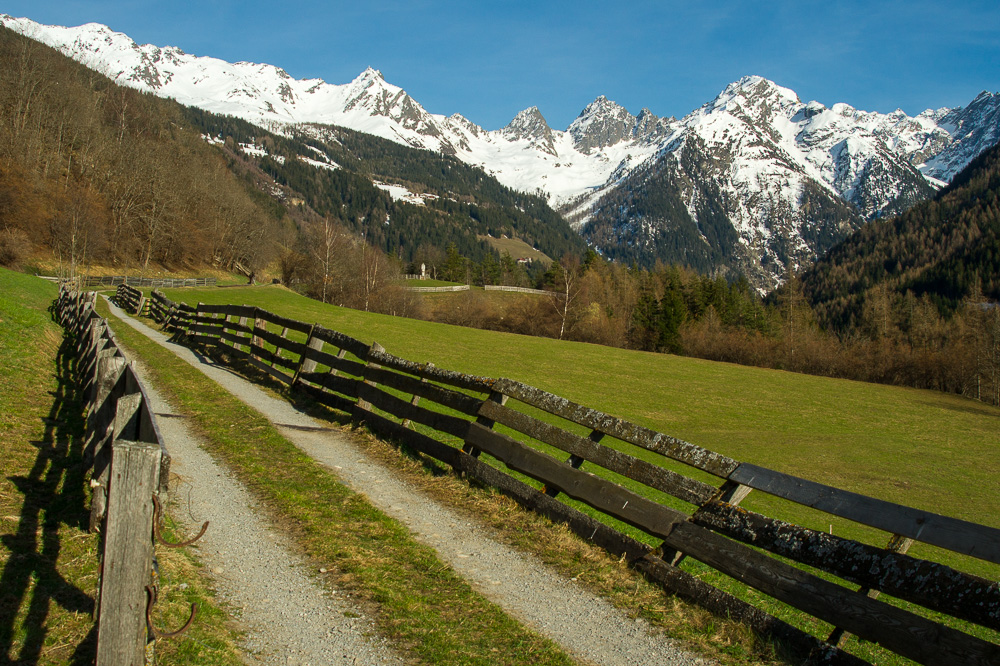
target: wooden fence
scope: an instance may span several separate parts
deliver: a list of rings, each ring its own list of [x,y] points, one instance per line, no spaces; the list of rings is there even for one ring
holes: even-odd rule
[[[515,381],[471,376],[409,361],[340,333],[247,306],[199,304],[196,308],[171,302],[161,292],[153,292],[151,314],[188,343],[213,348],[222,361],[246,364],[323,404],[348,413],[376,433],[398,441],[512,497],[526,507],[568,525],[576,533],[626,560],[650,579],[720,615],[732,617],[808,656],[809,663],[867,664],[842,648],[848,632],[923,664],[1000,664],[999,645],[876,598],[880,591],[914,605],[995,631],[1000,629],[1000,591],[996,582],[905,554],[913,539],[994,563],[1000,563],[1000,530],[871,498],[742,462]],[[784,522],[737,506],[753,489],[893,534],[886,546],[866,544]],[[684,557],[693,558],[765,594],[837,627],[831,636],[820,640],[709,584],[677,566]],[[656,548],[626,534],[626,525],[643,532]],[[587,505],[591,516],[560,500],[567,497]],[[689,476],[667,468],[698,470]],[[619,485],[606,477],[626,479]]]
[[[466,291],[470,290],[470,285],[455,285],[453,286],[428,286],[424,287],[420,286],[411,286],[405,287],[406,290],[419,293],[436,293],[451,292]]]
[[[123,284],[141,288],[168,288],[216,286],[218,279],[214,277],[192,278],[153,278],[134,276],[80,276],[80,287],[84,289],[95,287],[116,287]]]
[[[140,290],[129,285],[125,284],[120,284],[116,291],[115,297],[118,304],[132,314],[144,315],[148,313],[149,302]]]
[[[555,292],[529,288],[503,285],[485,285],[483,290],[490,291],[499,291],[523,293],[541,295],[555,295],[559,292]]]
[[[153,538],[159,535],[157,509],[166,499],[170,460],[142,385],[117,345],[108,323],[93,311],[97,292],[80,293],[63,286],[54,309],[61,324],[76,341],[77,371],[87,415],[85,462],[91,469],[92,496],[90,529],[102,533],[101,572],[97,607],[97,665],[131,666],[149,663],[158,633],[149,620],[157,593]]]

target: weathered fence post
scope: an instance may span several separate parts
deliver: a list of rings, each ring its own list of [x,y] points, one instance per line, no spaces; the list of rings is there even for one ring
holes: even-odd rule
[[[317,366],[317,361],[308,357],[308,351],[301,355],[299,364],[289,385],[289,389],[294,389],[300,378],[303,373],[310,373],[314,371]],[[311,327],[307,338],[306,347],[317,351],[321,351],[324,343],[322,339],[314,335],[316,329],[318,325],[314,323]]]
[[[160,445],[117,440],[112,445],[112,476],[110,480],[101,585],[98,614],[97,666],[140,666],[145,663],[147,588],[151,581],[153,554],[152,528],[153,514],[152,496],[157,491],[161,452]]]
[[[716,499],[721,502],[725,502],[733,506],[737,506],[749,495],[752,490],[749,486],[746,486],[734,481],[726,480],[719,488]],[[661,552],[661,559],[670,562],[671,566],[678,567],[686,557],[684,553],[676,550],[666,549]]]
[[[415,394],[414,394],[411,400],[410,404],[414,406],[418,405],[420,401],[420,396]],[[409,428],[411,423],[411,419],[407,418],[402,420],[401,425],[405,428]],[[428,363],[426,368],[430,369],[434,368],[434,363]],[[420,380],[422,384],[428,381],[426,378],[421,378]]]
[[[368,356],[365,360],[365,368],[372,368],[377,369],[382,366],[371,361],[371,353],[381,353],[386,351],[379,343],[373,341],[370,347]],[[371,403],[359,396],[357,403],[357,408],[364,411],[371,411],[372,407]],[[378,383],[364,376],[362,380],[364,384],[375,387]]]
[[[254,312],[254,330],[252,334],[250,346],[250,353],[252,357],[263,362],[263,357],[254,353],[254,347],[264,350],[265,341],[257,333],[258,330],[266,331],[267,327],[267,321],[260,316],[261,309],[255,307]],[[273,357],[272,355],[271,365],[273,368]],[[275,354],[278,351],[276,347]]]
[[[897,534],[891,536],[886,548],[887,551],[896,553],[905,554],[913,543],[913,539],[907,538]],[[843,648],[851,634],[840,627],[835,628],[827,639],[827,643],[838,648]],[[873,590],[863,587],[858,590],[859,593],[866,594],[869,598],[876,599],[880,596],[879,590]]]
[[[94,454],[95,463],[91,481],[91,485],[93,489],[91,510],[90,529],[91,533],[99,530],[107,509],[109,488],[113,453],[109,449],[109,443],[98,440]],[[124,429],[133,419],[140,407],[142,400],[142,394],[138,392],[124,395],[118,398],[111,437],[111,444],[117,439]]]
[[[585,459],[572,453],[566,461],[573,469],[579,469]],[[590,432],[589,439],[595,443],[600,443],[605,434],[595,429]],[[550,497],[555,497],[561,492],[560,489],[546,485],[543,489],[543,492]]]
[[[505,405],[508,399],[507,395],[494,390],[491,393],[488,400],[500,404],[501,406]],[[481,450],[467,441],[463,445],[463,451],[468,454],[476,458],[481,454]],[[491,430],[494,426],[496,421],[480,415],[475,422]]]

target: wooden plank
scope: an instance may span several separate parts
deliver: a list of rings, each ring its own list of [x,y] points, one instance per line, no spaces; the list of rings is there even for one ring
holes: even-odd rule
[[[222,314],[227,316],[244,317],[253,317],[255,308],[253,306],[235,305],[228,304],[220,305],[207,304],[201,303],[198,308],[198,313],[217,314]]]
[[[326,391],[308,384],[301,383],[296,386],[296,390],[302,392],[317,402],[332,408],[351,414],[355,412],[356,403],[337,394]]]
[[[122,375],[125,365],[125,360],[116,348],[107,350],[109,355],[101,356],[94,405],[87,417],[86,432],[87,441],[84,452],[84,462],[89,467],[94,466],[103,446],[112,440],[108,433],[114,422],[118,399],[125,393],[125,380]],[[100,476],[100,470],[92,470],[92,478]]]
[[[150,408],[151,402],[145,388],[139,380],[135,372],[135,360],[128,364],[127,370],[133,377],[135,385],[141,394],[142,400],[138,412],[136,429],[134,434],[135,441],[158,445],[160,449],[160,466],[158,474],[158,491],[163,498],[167,496],[170,473],[171,457],[165,445],[165,441],[161,434],[156,420]]]
[[[414,406],[420,405],[421,396],[417,394],[413,394],[411,398],[410,404]],[[411,427],[411,420],[403,418],[401,422],[402,427],[407,428]],[[418,384],[422,384],[427,383],[427,380],[423,378],[418,380]]]
[[[416,363],[388,353],[383,350],[372,354],[369,358],[383,366],[404,372],[430,381],[489,394],[493,389],[494,379],[445,370],[428,363]]]
[[[509,379],[499,379],[494,385],[494,389],[520,401],[579,424],[676,460],[726,479],[739,463],[732,459],[679,439],[649,429],[593,409],[588,408],[555,395]]]
[[[951,629],[825,581],[683,520],[683,515],[628,492],[604,480],[584,473],[529,449],[518,442],[473,423],[466,439],[514,469],[537,479],[554,483],[568,495],[638,528],[664,538],[664,543],[782,601],[866,639],[876,641],[909,658],[924,662],[986,664],[1000,657],[1000,647]],[[625,492],[632,496],[622,505],[618,505]]]
[[[256,358],[252,355],[248,355],[246,359],[245,359],[249,364],[271,376],[283,384],[290,384],[293,375],[284,373],[272,366]]]
[[[554,485],[567,495],[626,523],[663,539],[672,532],[676,524],[687,519],[685,514],[657,503],[604,479],[572,467],[532,449],[508,436],[493,431],[478,423],[470,423],[466,441],[501,461],[510,468],[546,484]]]
[[[214,326],[221,328],[225,327],[226,322],[224,317],[202,313],[203,312],[195,312],[190,315],[190,319],[193,323]]]
[[[230,363],[233,359],[246,362],[250,358],[250,354],[236,347],[228,345],[222,342],[218,342],[215,346],[216,352],[225,354],[229,357]]]
[[[463,393],[444,388],[420,379],[381,368],[372,368],[367,371],[367,375],[381,384],[419,397],[424,398],[473,417],[478,415],[480,407],[484,401]]]
[[[159,445],[116,440],[113,445],[112,475],[110,484],[97,621],[97,650],[96,665],[101,666],[140,666],[145,664],[146,625],[145,612],[147,601],[146,585],[151,582],[153,550],[151,537],[153,514],[151,498],[157,488],[161,454]]]
[[[804,564],[821,569],[853,583],[884,592],[919,605],[991,628],[1000,630],[1000,584],[938,564],[809,529],[771,518],[717,501],[706,504],[692,516],[692,522],[727,536]]]
[[[718,616],[742,623],[764,638],[778,640],[785,649],[790,649],[802,657],[809,655],[811,659],[810,664],[821,664],[835,666],[870,666],[869,662],[829,645],[773,616],[706,583],[681,569],[672,566],[660,558],[650,555],[633,561],[631,565],[652,581],[667,590],[697,604]]]
[[[291,385],[293,387],[297,384],[299,378],[302,373],[310,373],[314,372],[317,365],[316,361],[304,354],[299,357],[299,363],[292,380]],[[315,335],[315,325],[307,336],[306,348],[321,351],[323,347],[324,341]]]
[[[341,349],[336,356],[325,351],[310,349],[306,349],[304,353],[310,359],[319,364],[326,365],[339,372],[343,372],[356,377],[363,377],[366,366],[364,363],[344,358],[341,354],[345,353],[345,350]]]
[[[260,327],[253,328],[253,335],[270,344],[274,345],[276,348],[290,352],[298,356],[302,356],[305,352],[307,348],[305,344],[293,341]]]
[[[886,550],[893,553],[905,554],[914,542],[912,539],[893,535],[886,546]],[[827,643],[839,647],[843,647],[852,635],[839,627],[833,630],[827,639]],[[862,586],[858,591],[867,595],[872,598],[877,598],[880,594],[880,590],[874,590]]]
[[[109,346],[98,351],[94,366],[94,380],[91,386],[91,391],[88,396],[87,425],[89,431],[91,427],[90,418],[100,407],[104,402],[125,366],[125,360],[116,346]]]
[[[256,345],[251,345],[251,354],[260,360],[274,366],[280,366],[290,371],[287,374],[291,377],[299,365],[297,360],[280,355],[280,350],[272,350]]]
[[[249,340],[249,339],[254,333],[254,328],[244,324],[228,321],[224,323],[223,327],[228,333],[235,334],[240,334]]]
[[[251,339],[249,336],[240,335],[229,330],[224,330],[218,335],[221,340],[229,341],[235,345],[250,347]]]
[[[586,460],[581,456],[571,453],[566,462],[575,469],[579,469]],[[599,444],[604,437],[604,433],[594,430],[592,430],[588,437],[589,441],[595,444]],[[550,497],[557,497],[561,491],[557,488],[552,486],[543,487],[543,492]]]
[[[340,349],[345,349],[360,359],[366,359],[370,351],[370,346],[360,341],[338,332],[327,329],[317,324],[315,330],[314,335]]]
[[[476,458],[481,454],[481,450],[466,438],[465,442],[462,448],[464,452]],[[509,397],[497,391],[491,391],[487,400],[501,405],[505,405]],[[477,415],[476,419],[476,423],[488,429],[492,429],[496,423],[491,419],[482,415]]]
[[[223,328],[217,324],[210,324],[198,323],[192,320],[192,321],[187,328],[189,334],[195,334],[212,336],[217,338],[223,331]]]
[[[454,466],[457,456],[461,454],[460,450],[449,446],[435,439],[404,427],[400,424],[381,415],[366,411],[359,415],[364,421],[365,425],[374,433],[412,448],[446,464]]]
[[[408,401],[389,394],[372,385],[362,382],[358,382],[358,397],[375,407],[387,412],[400,419],[409,419],[413,421],[430,427],[438,431],[460,438],[464,437],[468,429],[470,422],[460,418],[429,410],[419,406],[413,405]]]
[[[659,466],[599,444],[587,438],[581,437],[492,401],[482,401],[479,413],[495,421],[531,437],[612,471],[695,505],[699,505],[709,500],[716,492],[716,487],[683,476]]]
[[[360,379],[338,376],[331,373],[319,373],[305,373],[300,376],[300,380],[323,387],[328,390],[355,398],[359,397],[358,396],[359,387],[362,383]]]
[[[279,327],[303,333],[308,334],[313,325],[292,319],[264,310],[259,310],[257,315],[261,318]]]
[[[853,493],[749,464],[743,463],[730,475],[729,479],[755,489],[810,507],[886,531],[995,563],[1000,564],[1000,529],[985,526]]]
[[[516,501],[522,506],[556,522],[565,524],[580,537],[625,560],[655,583],[667,590],[701,605],[718,616],[742,622],[766,638],[776,638],[802,655],[812,652],[822,655],[820,663],[841,666],[867,666],[868,662],[821,642],[814,637],[748,604],[653,556],[649,547],[514,478],[474,457],[449,447],[448,454],[428,454],[453,466],[456,472],[494,488]],[[413,442],[422,436],[383,418],[385,430],[392,431],[396,438],[420,450]]]
[[[665,538],[666,544],[776,599],[870,641],[875,642],[903,656],[923,664],[960,664],[982,666],[1000,663],[1000,647],[825,580],[689,522],[681,522]]]
[[[192,344],[198,344],[210,346],[216,346],[218,344],[218,338],[207,335],[201,335],[190,331],[190,328],[187,334],[186,334],[188,342]]]

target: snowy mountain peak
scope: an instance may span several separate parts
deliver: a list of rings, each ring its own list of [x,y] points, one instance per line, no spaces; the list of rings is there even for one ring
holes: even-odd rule
[[[589,104],[573,122],[567,130],[573,139],[576,149],[586,154],[631,138],[637,119],[623,107],[602,95]]]
[[[526,140],[532,146],[556,157],[557,153],[554,145],[555,139],[554,134],[540,111],[535,105],[519,112],[511,122],[501,130],[502,137],[512,142]]]
[[[402,89],[387,82],[380,71],[370,66],[349,83],[334,86],[319,79],[297,80],[278,67],[189,55],[174,47],[139,46],[127,36],[95,23],[67,29],[0,14],[0,24],[46,44],[123,84],[216,113],[233,115],[271,129],[280,124],[309,131],[312,125],[339,125],[419,148],[452,154],[491,173],[503,184],[523,192],[543,191],[579,227],[614,225],[618,239],[589,236],[591,242],[610,256],[614,242],[630,247],[631,259],[646,255],[659,244],[676,243],[668,226],[687,215],[706,244],[728,224],[740,247],[741,267],[763,285],[781,275],[783,261],[807,262],[819,237],[834,238],[864,218],[892,214],[945,183],[984,150],[1000,141],[1000,94],[983,91],[965,108],[928,110],[912,118],[898,110],[888,114],[862,111],[843,103],[802,102],[795,92],[760,76],[747,76],[730,84],[712,100],[681,119],[660,118],[644,107],[636,117],[603,95],[590,102],[564,133],[552,130],[537,107],[526,108],[501,130],[487,131],[458,114],[448,117],[429,113]],[[679,198],[669,204],[669,219],[660,219],[647,207],[626,205],[651,183],[670,188]],[[668,210],[659,199],[658,211]]]
[[[357,82],[363,80],[367,81],[372,80],[380,80],[385,83],[385,79],[381,70],[369,66],[354,80]]]

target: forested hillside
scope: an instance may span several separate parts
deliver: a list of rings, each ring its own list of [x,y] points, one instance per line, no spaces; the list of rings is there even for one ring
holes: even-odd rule
[[[514,192],[478,169],[447,155],[406,147],[384,139],[340,127],[316,126],[295,129],[291,137],[272,133],[241,120],[186,108],[187,118],[204,134],[222,142],[235,164],[249,174],[259,172],[276,185],[286,203],[299,200],[318,216],[333,219],[374,246],[407,262],[427,259],[430,253],[442,258],[448,245],[454,245],[461,255],[480,262],[491,249],[477,237],[485,235],[516,237],[551,257],[583,253],[586,244],[540,196]],[[377,181],[401,186],[423,199],[420,204],[396,200],[372,182]],[[317,167],[315,161],[335,168]]]
[[[151,265],[186,271],[208,266],[254,274],[270,264],[306,293],[352,305],[374,307],[372,294],[414,259],[443,266],[451,251],[478,262],[500,262],[482,236],[518,238],[552,257],[583,253],[585,243],[540,197],[514,192],[480,170],[451,158],[340,128],[313,125],[290,136],[268,132],[238,119],[218,116],[117,85],[47,47],[0,28],[0,120],[7,130],[0,134],[0,264],[18,266],[51,253],[67,273],[93,263],[129,270],[150,270]],[[379,278],[365,279],[364,297],[347,297],[354,287],[331,289],[331,283],[370,272]],[[385,189],[388,183],[420,196],[413,203],[394,199]],[[383,251],[398,261],[394,264],[384,257],[372,263]]]
[[[1000,301],[1000,146],[996,146],[978,157],[932,200],[918,205],[901,215],[869,224],[835,247],[804,276],[805,291],[823,324],[838,330],[848,330],[861,324],[866,311],[876,307],[893,312],[894,317],[902,316],[914,299],[929,298],[945,316],[955,312],[964,299]]]
[[[29,260],[36,251],[51,251],[67,271],[91,262],[141,269],[155,263],[171,266],[203,265],[260,267],[274,258],[281,225],[280,211],[269,205],[266,196],[248,187],[229,170],[224,159],[187,125],[179,105],[112,84],[109,80],[36,42],[0,28],[0,121],[5,129],[0,134],[0,264],[17,265]]]

